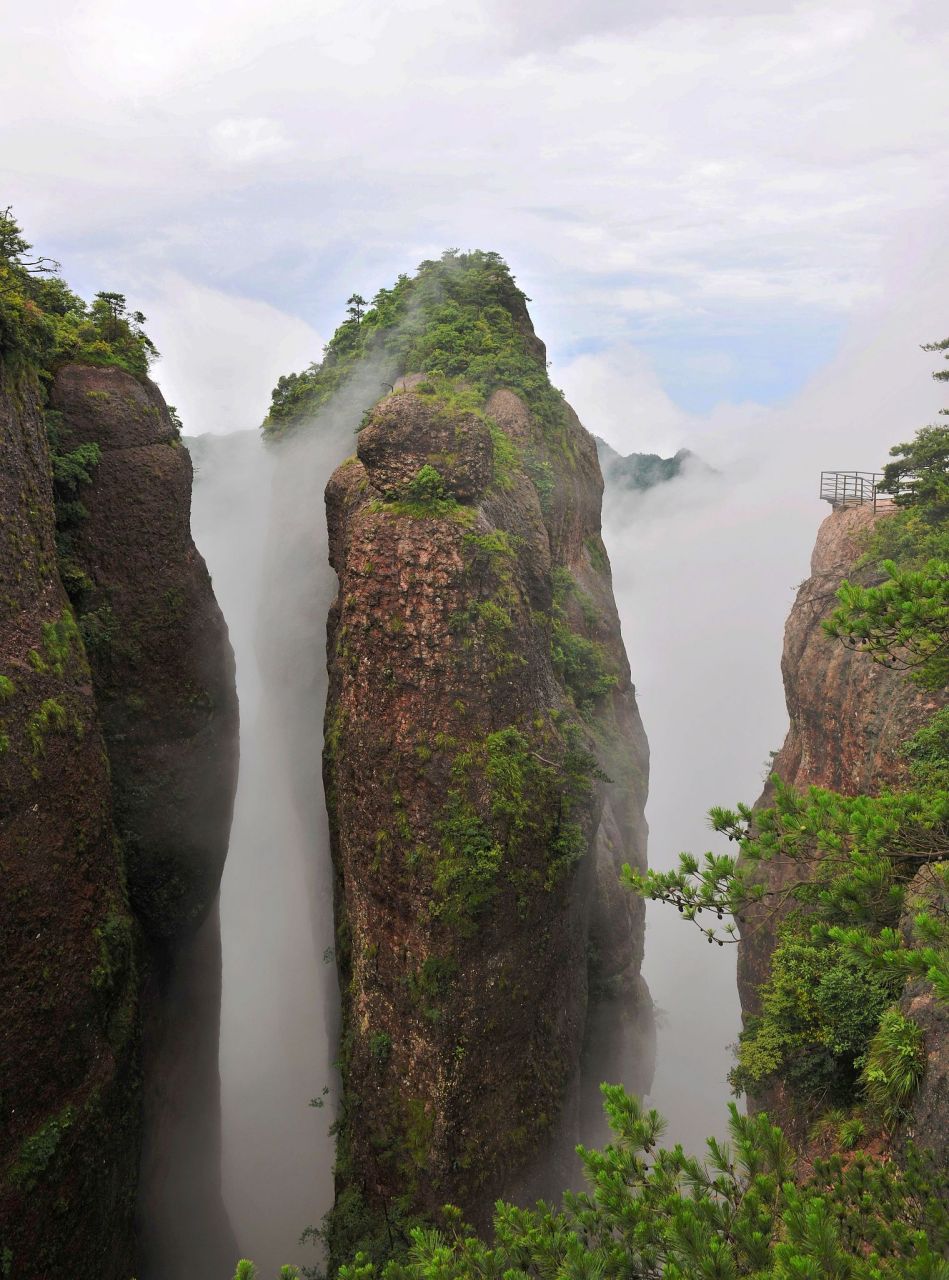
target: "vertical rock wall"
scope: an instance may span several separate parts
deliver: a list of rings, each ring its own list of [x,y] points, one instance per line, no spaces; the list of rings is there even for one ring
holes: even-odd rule
[[[0,864],[3,876],[0,915],[0,1257],[10,1277],[129,1277],[132,1266],[132,1220],[140,1145],[139,982],[136,931],[129,911],[121,855],[113,824],[109,769],[84,646],[57,571],[49,453],[32,378],[14,376],[0,364]]]
[[[324,766],[336,875],[338,952],[343,1000],[343,1109],[333,1246],[345,1253],[347,1223],[368,1206],[390,1233],[400,1214],[433,1210],[449,1199],[481,1221],[496,1195],[524,1191],[526,1169],[579,1105],[579,1080],[592,983],[630,1006],[641,997],[642,908],[618,890],[619,865],[644,861],[647,752],[619,632],[599,523],[602,484],[593,441],[570,412],[558,437],[545,433],[516,394],[497,391],[482,415],[440,402],[417,377],[409,377],[375,407],[358,437],[358,455],[338,469],[326,489],[331,561],[340,581],[328,628],[330,676]],[[420,494],[426,466],[439,474],[433,501]]]
[[[218,1268],[233,1265],[234,1247],[219,1196],[217,1034],[220,1000],[220,938],[213,906],[225,857],[237,766],[237,714],[232,660],[225,627],[189,529],[191,468],[157,388],[116,369],[69,364],[54,378],[47,415],[63,454],[94,443],[102,452],[79,496],[83,507],[58,547],[46,433],[32,375],[2,373],[2,556],[3,591],[0,841],[5,878],[0,1048],[4,1139],[0,1161],[0,1256],[17,1278],[124,1280],[133,1272],[174,1280],[179,1259],[154,1245],[136,1261],[133,1231],[144,1104],[151,1123],[143,1207],[152,1227],[164,1215],[165,1235],[200,1233],[220,1246],[201,1259]],[[203,1094],[205,1122],[184,1166],[162,1157],[194,1120],[184,1100]],[[147,1021],[144,1101],[139,1043],[143,1009]]]
[[[220,1090],[217,1058],[221,992],[220,929],[215,903],[228,845],[238,761],[238,718],[231,648],[205,565],[190,536],[192,465],[157,387],[114,368],[66,365],[56,375],[50,399],[65,449],[96,442],[102,457],[81,497],[87,513],[73,535],[70,551],[73,568],[85,577],[74,594],[88,646],[96,697],[111,767],[116,824],[124,852],[132,907],[146,935],[145,1036],[145,1145],[140,1193],[142,1240],[139,1269],[144,1279],[182,1280],[199,1264],[227,1272],[237,1252],[220,1197]]]
[[[843,579],[859,580],[866,536],[876,520],[887,518],[868,507],[835,510],[821,524],[812,558],[810,576],[801,586],[786,625],[782,667],[790,725],[784,744],[774,759],[773,773],[800,790],[813,785],[851,795],[877,792],[904,779],[907,765],[899,747],[942,705],[943,697],[917,689],[901,671],[888,669],[826,635],[820,626],[837,605],[836,593]],[[760,1008],[758,989],[769,977],[771,958],[788,905],[783,910],[762,904],[748,911],[739,948],[738,981],[743,1015],[754,1015]],[[805,869],[793,859],[777,857],[761,863],[756,873],[772,893],[799,884]],[[776,1085],[751,1102],[766,1109],[794,1132],[798,1119],[786,1105],[782,1088]],[[767,806],[773,792],[769,783],[758,803]]]
[[[781,667],[790,722],[785,742],[773,761],[773,772],[796,788],[819,786],[850,795],[875,791],[904,777],[906,766],[898,748],[941,704],[937,698],[914,687],[902,672],[886,668],[824,634],[821,625],[837,605],[836,592],[843,579],[853,576],[863,553],[863,539],[875,520],[887,518],[866,506],[835,511],[820,525],[811,563],[811,575],[800,587],[786,625]],[[758,1009],[757,989],[767,978],[781,916],[760,907],[750,913],[739,950],[738,979],[743,1011],[746,1015]],[[792,885],[801,872],[800,864],[778,857],[760,865],[770,891]],[[768,785],[758,803],[768,804],[771,792]]]

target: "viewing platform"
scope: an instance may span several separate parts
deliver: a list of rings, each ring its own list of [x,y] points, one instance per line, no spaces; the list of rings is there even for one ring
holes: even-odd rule
[[[833,509],[870,505],[874,511],[892,509],[895,503],[894,494],[878,492],[878,485],[884,476],[879,472],[825,470],[821,472],[820,498],[830,503]],[[901,494],[912,494],[914,486],[910,483],[903,486]]]

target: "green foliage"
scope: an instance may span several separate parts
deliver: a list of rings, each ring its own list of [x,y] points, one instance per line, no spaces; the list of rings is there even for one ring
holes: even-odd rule
[[[7,1176],[12,1185],[26,1191],[31,1190],[46,1173],[61,1143],[73,1125],[76,1115],[74,1108],[70,1105],[48,1120],[22,1143],[16,1161]]]
[[[420,851],[430,869],[434,894],[429,913],[460,936],[470,936],[506,882],[522,897],[528,889],[552,892],[578,863],[586,848],[584,822],[595,779],[603,777],[575,724],[565,723],[558,729],[550,724],[534,741],[513,724],[470,743],[453,761],[449,790],[437,825],[438,849]]]
[[[867,654],[887,667],[910,671],[913,681],[928,689],[943,688],[949,681],[949,561],[932,559],[921,569],[902,569],[891,559],[882,564],[888,579],[879,586],[865,587],[845,581],[837,592],[840,605],[823,625],[827,634],[841,639],[851,647]]]
[[[609,670],[608,661],[603,646],[573,631],[565,621],[554,618],[551,629],[551,655],[555,672],[572,695],[578,710],[587,712],[594,708],[617,683],[617,676]]]
[[[233,1280],[258,1280],[259,1273],[257,1268],[253,1262],[247,1259],[241,1259],[237,1264]],[[285,1265],[280,1268],[277,1280],[299,1280],[300,1276],[299,1269],[293,1266]]]
[[[31,257],[30,248],[9,209],[0,212],[0,359],[20,360],[48,376],[59,364],[69,361],[120,367],[138,377],[144,377],[157,351],[142,328],[145,318],[140,312],[129,312],[125,297],[117,293],[100,292],[90,306],[72,292],[54,273],[59,265],[47,259]]]
[[[519,392],[545,427],[556,433],[566,420],[563,396],[550,385],[542,355],[530,342],[524,296],[504,262],[496,253],[447,251],[438,261],[423,261],[413,279],[403,274],[391,289],[381,289],[361,317],[351,312],[325,348],[322,360],[300,373],[279,378],[263,431],[277,435],[313,416],[349,380],[360,362],[372,360],[380,367],[380,394],[387,383],[405,372],[425,372],[436,386],[461,378],[478,409],[495,388],[507,387]],[[502,485],[506,459],[503,452],[498,465]],[[415,390],[426,395],[425,384]]]
[[[890,1009],[883,1016],[869,1047],[861,1080],[869,1103],[887,1125],[894,1125],[905,1113],[921,1078],[925,1065],[923,1033],[918,1024],[904,1017],[898,1009]]]
[[[889,452],[894,461],[885,465],[879,490],[892,495],[896,505],[902,507],[915,506],[920,510],[923,520],[930,525],[940,524],[949,517],[949,429],[931,425],[919,430],[912,441],[896,444]],[[944,352],[944,359],[949,360],[949,338],[922,346],[923,351]],[[936,381],[949,381],[949,369],[935,370],[932,376]],[[939,410],[941,415],[949,415],[949,407]]]
[[[440,473],[431,465],[425,464],[416,474],[409,483],[407,487],[407,496],[409,501],[428,507],[438,509],[446,502],[447,496],[443,479]]]
[[[895,445],[889,452],[896,460],[886,465],[879,488],[891,494],[899,512],[876,524],[860,569],[878,569],[884,581],[865,586],[845,580],[838,592],[839,606],[823,626],[827,633],[889,667],[910,671],[915,682],[929,689],[944,688],[949,681],[949,427],[924,426],[911,441]],[[949,339],[924,347],[928,350],[949,351]],[[949,370],[940,370],[933,377],[944,381]]]
[[[465,1226],[457,1210],[446,1209],[443,1228],[414,1227],[406,1253],[381,1267],[364,1253],[339,1270],[340,1280],[554,1280],[598,1280],[609,1276],[644,1280],[733,1280],[741,1276],[764,1280],[947,1280],[944,1254],[949,1242],[946,1174],[933,1171],[912,1151],[903,1170],[856,1155],[845,1164],[838,1158],[816,1162],[812,1175],[795,1185],[793,1156],[781,1133],[764,1115],[745,1117],[730,1108],[730,1143],[709,1139],[704,1163],[686,1155],[681,1148],[658,1148],[663,1120],[617,1086],[602,1086],[614,1140],[602,1151],[579,1149],[589,1187],[585,1194],[565,1194],[560,1208],[541,1202],[533,1210],[497,1203],[491,1240],[482,1239]]]
[[[551,625],[551,658],[555,673],[570,693],[578,710],[588,715],[619,681],[611,669],[606,651],[600,643],[574,631],[569,621],[566,606],[568,596],[573,595],[580,599],[581,609],[584,603],[569,572],[565,570],[554,570],[554,594]]]
[[[441,840],[432,875],[432,886],[435,896],[430,908],[430,915],[464,935],[474,931],[476,918],[498,893],[497,877],[503,861],[504,851],[469,801],[457,790],[451,790],[437,828]]]
[[[803,1101],[852,1101],[857,1095],[857,1075],[882,1012],[909,976],[929,978],[938,996],[949,1003],[949,919],[927,908],[917,913],[911,938],[897,928],[906,900],[907,886],[922,866],[949,883],[945,860],[949,855],[949,711],[943,709],[906,744],[913,785],[875,795],[844,796],[815,787],[802,794],[775,777],[773,807],[753,813],[745,806],[710,813],[713,827],[741,845],[742,858],[708,852],[701,863],[692,854],[682,854],[676,871],[639,874],[626,869],[623,877],[637,892],[674,905],[714,943],[732,941],[751,908],[794,901],[807,911],[807,929],[785,930],[772,957],[772,977],[762,990],[763,1015],[742,1033],[734,1084],[751,1089],[780,1076]],[[794,860],[807,872],[804,884],[766,896],[756,867],[778,855]]]
[[[62,732],[67,726],[67,717],[65,709],[57,700],[50,698],[44,700],[39,707],[29,718],[27,725],[27,733],[34,757],[45,753],[45,738],[49,732]]]
[[[844,796],[815,787],[801,794],[774,777],[774,805],[753,814],[748,806],[710,811],[712,827],[740,845],[742,861],[728,854],[682,855],[675,871],[640,874],[624,869],[625,880],[639,893],[672,904],[713,943],[734,942],[749,913],[796,904],[807,914],[781,930],[769,981],[761,988],[762,1013],[742,1033],[733,1083],[751,1089],[780,1078],[798,1099],[810,1103],[853,1102],[860,1086],[879,1115],[892,1124],[907,1104],[920,1075],[921,1030],[888,1006],[908,978],[927,978],[938,998],[949,1003],[949,767],[949,708],[942,708],[904,745],[910,772],[909,784],[870,795]],[[927,427],[912,444],[894,448],[903,461],[888,468],[885,484],[904,503],[903,483],[910,472],[919,477],[912,504],[877,524],[860,569],[873,572],[884,549],[899,557],[882,560],[883,581],[870,586],[844,582],[825,631],[885,665],[907,670],[918,684],[941,692],[949,683],[949,534],[945,520],[949,432]],[[758,871],[761,863],[777,856],[799,863],[801,883],[767,892]],[[907,887],[921,869],[927,867],[929,892],[908,929],[898,927],[907,903]]]
[[[786,923],[772,958],[770,977],[760,990],[761,1016],[750,1020],[739,1041],[738,1063],[729,1077],[736,1091],[759,1092],[762,1086],[775,1079],[783,1080],[795,1096],[808,1104],[845,1105],[855,1101],[860,1069],[881,1017],[899,988],[901,980],[868,971],[854,956],[814,938],[804,923],[799,920]]]
[[[407,484],[404,491],[399,497],[373,502],[373,510],[387,512],[416,519],[448,518],[463,523],[469,523],[473,517],[470,511],[461,507],[457,500],[446,489],[444,480],[440,472],[430,464],[424,464]]]
[[[392,1044],[391,1038],[387,1032],[376,1032],[370,1038],[369,1048],[372,1058],[381,1066],[385,1066],[391,1054]]]
[[[894,503],[898,506],[920,505],[924,512],[927,522],[935,524],[949,517],[949,428],[928,425],[918,431],[913,440],[896,445],[889,452],[897,460],[885,466],[879,488],[893,495]]]

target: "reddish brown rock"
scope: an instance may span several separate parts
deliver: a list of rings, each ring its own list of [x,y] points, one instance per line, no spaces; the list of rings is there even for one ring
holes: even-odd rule
[[[800,790],[816,785],[848,794],[873,793],[904,778],[907,769],[899,747],[942,705],[939,697],[919,690],[900,672],[888,669],[824,633],[821,625],[837,605],[836,592],[842,580],[866,573],[857,567],[874,521],[887,518],[867,507],[836,510],[822,522],[812,558],[811,575],[801,586],[786,625],[782,667],[790,725],[783,747],[774,759],[773,772]],[[743,1012],[746,1016],[759,1010],[758,989],[767,979],[778,930],[785,911],[768,904],[749,911],[743,928],[738,961],[738,980]],[[760,873],[769,891],[778,892],[801,881],[802,864],[782,857],[761,864]],[[778,1092],[757,1100],[775,1115],[790,1119]],[[768,804],[773,793],[769,783],[758,803]]]
[[[190,530],[192,466],[157,387],[115,368],[69,365],[58,371],[51,394],[52,408],[60,414],[64,448],[97,442],[103,455],[81,497],[88,514],[77,527],[70,556],[86,580],[77,593],[77,606],[88,644],[96,692],[112,769],[117,826],[124,843],[132,904],[151,937],[170,938],[191,933],[209,911],[216,895],[226,855],[237,770],[237,712],[232,651],[204,562],[194,546]]]
[[[80,624],[85,634],[111,771],[116,825],[124,848],[131,904],[148,938],[144,996],[146,1149],[142,1172],[140,1213],[145,1223],[137,1270],[144,1280],[174,1280],[200,1261],[227,1268],[236,1250],[220,1197],[218,1041],[221,997],[220,932],[215,903],[228,846],[238,762],[238,719],[232,650],[205,565],[192,540],[190,526],[192,465],[157,387],[114,368],[68,365],[58,372],[50,395],[64,449],[98,443],[102,458],[80,496],[87,513],[72,535],[68,555]],[[178,1242],[200,1235],[203,1252]]]
[[[35,387],[28,376],[15,377],[0,364],[0,752],[0,1065],[0,1250],[6,1274],[19,1280],[54,1280],[94,1273],[106,1280],[127,1280],[132,1266],[132,1222],[140,1139],[136,934],[126,896],[120,850],[113,825],[108,766],[83,643],[57,572],[49,455]]]
[[[906,769],[898,748],[940,704],[939,699],[916,689],[902,672],[887,669],[829,637],[821,630],[821,623],[836,606],[836,592],[843,578],[852,577],[873,521],[887,518],[867,506],[833,512],[821,525],[811,563],[811,576],[802,584],[786,627],[782,666],[790,723],[789,732],[773,768],[784,780],[800,787],[815,785],[850,794],[876,790],[903,777]]]
[[[481,473],[479,483],[454,489],[469,501],[426,513],[386,502],[375,482],[391,428],[417,469],[444,452],[444,436],[421,397],[409,390],[383,401],[360,436],[360,456],[337,470],[327,489],[331,563],[339,576],[339,594],[331,612],[325,772],[336,872],[346,1100],[337,1191],[357,1192],[377,1214],[402,1196],[412,1211],[431,1211],[449,1199],[480,1221],[497,1194],[523,1191],[527,1165],[575,1107],[592,981],[631,1005],[639,989],[642,906],[617,890],[619,865],[644,859],[647,752],[622,645],[599,528],[601,481],[593,440],[570,414],[558,436],[544,431],[512,392],[495,393],[486,410],[516,447],[516,461],[483,476],[483,433],[479,419],[456,418],[452,446],[457,474]],[[616,684],[578,709],[551,652],[555,590],[559,615],[571,633],[595,643]],[[558,842],[569,826],[574,841],[570,858]],[[590,772],[594,757],[611,783]]]
[[[493,450],[490,432],[484,422],[472,413],[453,414],[416,394],[397,392],[384,399],[373,413],[372,422],[358,434],[357,453],[375,490],[387,499],[411,497],[413,483],[422,467],[427,465],[438,471],[445,492],[464,502],[471,501],[482,494],[493,474]],[[418,446],[421,440],[426,442],[424,450]]]

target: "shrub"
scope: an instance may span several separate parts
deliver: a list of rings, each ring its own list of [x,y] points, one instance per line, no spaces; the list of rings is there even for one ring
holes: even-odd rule
[[[890,1009],[884,1015],[870,1045],[861,1079],[869,1103],[887,1125],[893,1125],[905,1114],[922,1076],[925,1064],[923,1055],[924,1039],[922,1030],[918,1024],[907,1018],[897,1009]]]

